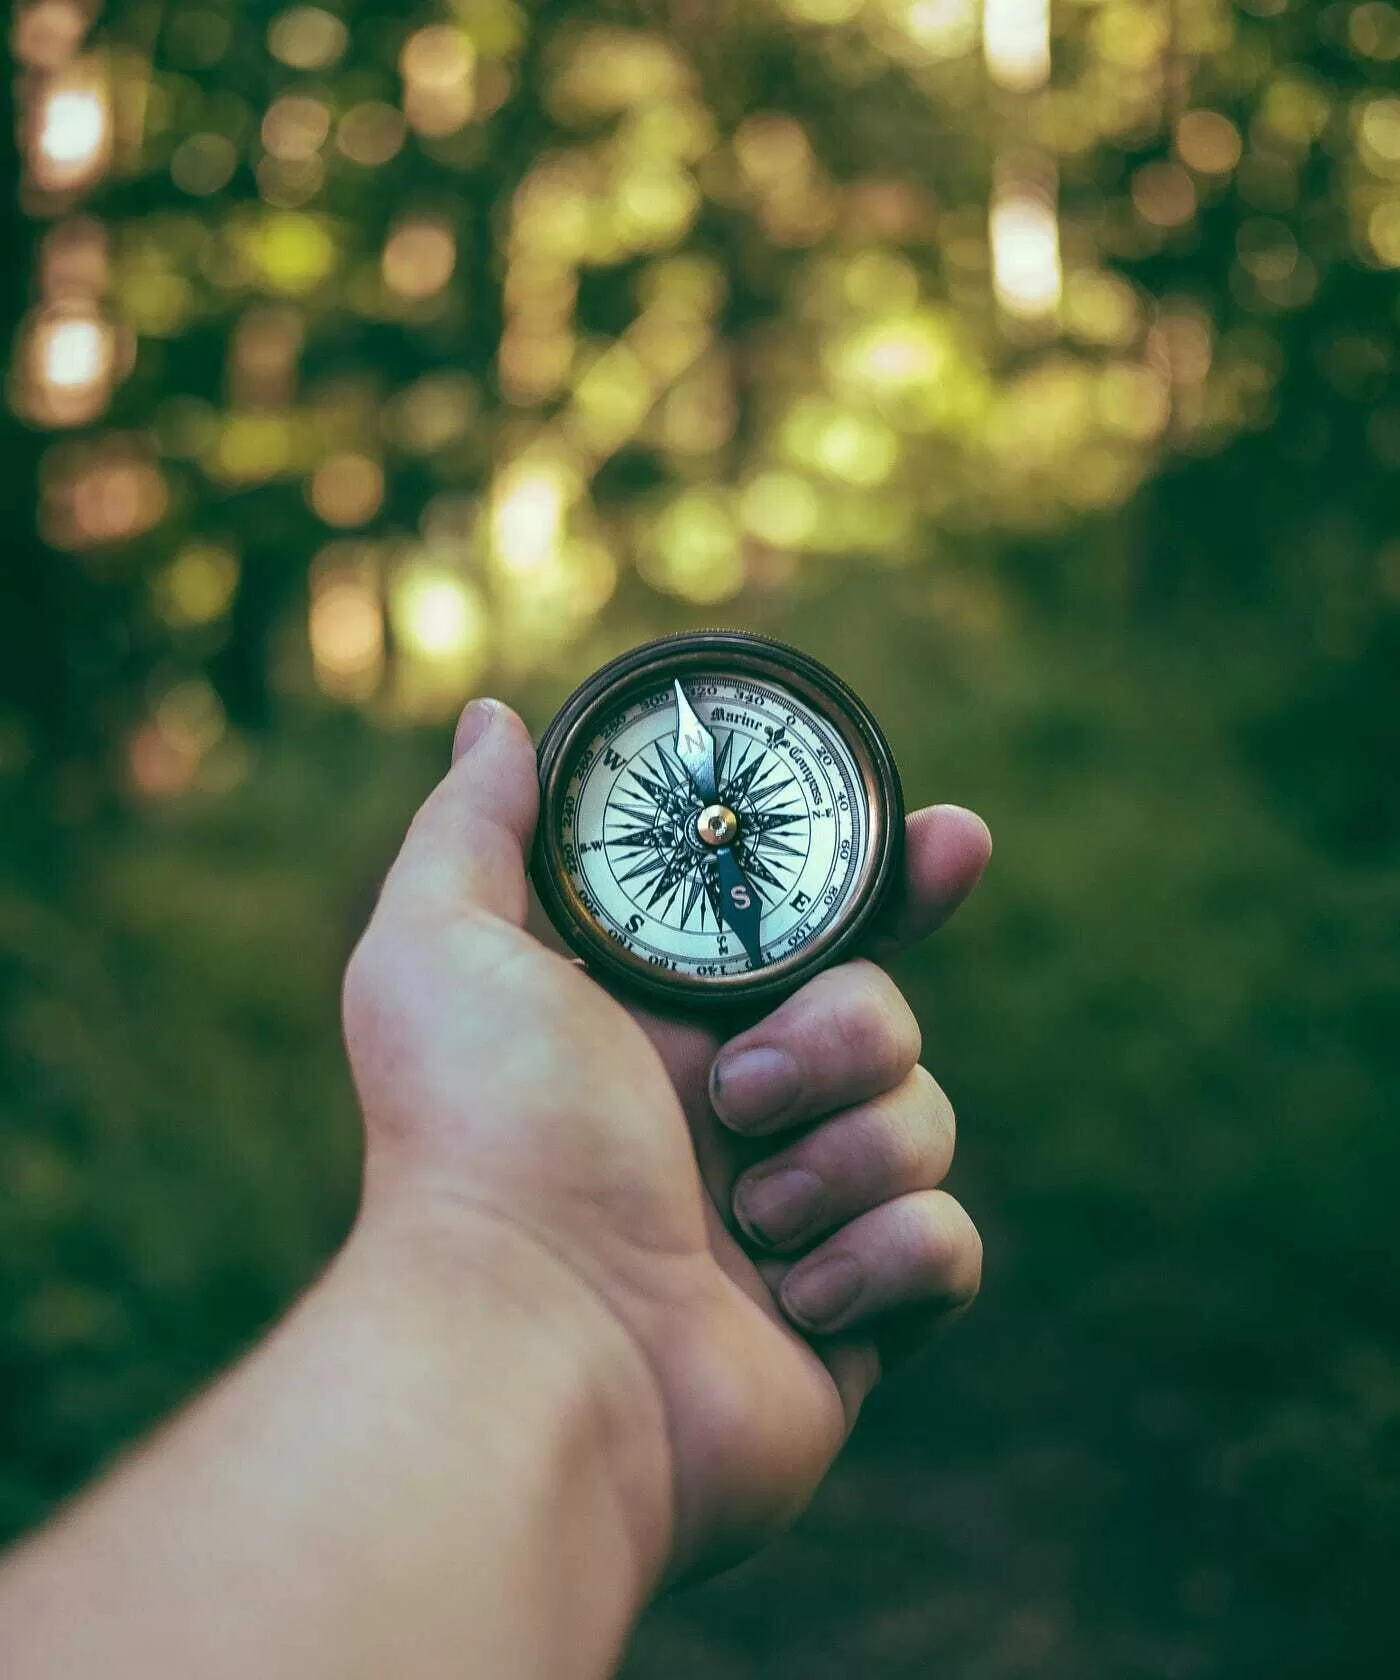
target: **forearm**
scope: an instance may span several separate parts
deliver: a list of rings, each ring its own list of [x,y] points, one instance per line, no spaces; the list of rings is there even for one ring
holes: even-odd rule
[[[663,1434],[645,1388],[632,1383],[627,1339],[547,1275],[552,1263],[504,1232],[488,1236],[480,1265],[464,1274],[454,1258],[364,1230],[272,1338],[172,1427],[10,1561],[0,1578],[0,1639],[10,1680],[146,1680],[158,1673],[194,1680],[381,1680],[601,1676],[610,1672],[654,1579],[665,1545]]]

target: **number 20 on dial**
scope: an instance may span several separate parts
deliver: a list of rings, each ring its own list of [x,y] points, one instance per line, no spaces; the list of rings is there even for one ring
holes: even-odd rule
[[[737,632],[707,632],[667,638],[633,650],[604,667],[570,696],[540,743],[541,814],[532,873],[543,904],[564,938],[599,975],[677,1007],[747,1003],[779,996],[850,951],[883,905],[899,870],[903,833],[902,795],[893,756],[871,713],[840,679],[811,657],[767,639]]]

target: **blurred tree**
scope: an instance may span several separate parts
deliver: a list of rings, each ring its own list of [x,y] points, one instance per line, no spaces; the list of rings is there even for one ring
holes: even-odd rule
[[[453,0],[399,15],[358,7],[109,4],[97,18],[82,0],[31,0],[14,14],[29,210],[44,226],[31,307],[18,333],[11,399],[32,426],[57,433],[42,462],[41,529],[54,558],[20,711],[75,692],[86,696],[62,726],[71,747],[107,741],[134,786],[154,795],[228,773],[230,730],[264,725],[275,695],[312,689],[387,716],[444,715],[488,669],[519,675],[552,658],[598,620],[630,635],[665,614],[658,595],[704,608],[821,579],[822,565],[924,564],[990,601],[1007,580],[990,551],[1018,540],[1037,592],[1128,601],[1146,612],[1191,597],[1253,601],[1325,648],[1354,658],[1396,559],[1383,559],[1383,477],[1400,462],[1400,413],[1389,396],[1400,247],[1400,104],[1390,90],[1400,12],[1379,0],[1289,12],[1282,0],[1113,0],[1052,8],[1037,0],[770,0],[760,7]],[[1125,504],[1176,457],[1105,573],[1077,558],[1073,533]],[[1241,430],[1265,437],[1214,461]]]

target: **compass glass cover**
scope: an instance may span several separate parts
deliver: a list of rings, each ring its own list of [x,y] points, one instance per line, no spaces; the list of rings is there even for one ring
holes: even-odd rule
[[[561,884],[575,919],[581,910],[625,966],[645,967],[657,981],[724,982],[792,966],[832,942],[869,886],[872,862],[871,770],[860,762],[858,735],[775,679],[699,668],[603,696],[586,714],[561,766],[554,819]]]

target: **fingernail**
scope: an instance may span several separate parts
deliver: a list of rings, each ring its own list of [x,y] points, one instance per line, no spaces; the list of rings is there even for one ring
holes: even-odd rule
[[[454,738],[452,758],[454,763],[464,756],[484,733],[489,725],[498,707],[498,701],[484,698],[475,700],[468,705],[460,718]]]
[[[813,1329],[825,1328],[851,1307],[860,1293],[863,1280],[861,1265],[851,1256],[843,1254],[822,1259],[809,1267],[795,1269],[780,1286],[783,1305],[791,1316]]]
[[[750,1236],[771,1245],[790,1241],[815,1222],[825,1201],[824,1187],[819,1175],[806,1168],[784,1168],[744,1178],[735,1188],[734,1201],[736,1216]]]
[[[725,1123],[740,1129],[777,1116],[796,1099],[800,1088],[800,1075],[796,1063],[788,1053],[771,1047],[762,1047],[721,1054],[712,1069],[710,1087],[712,1105]]]

